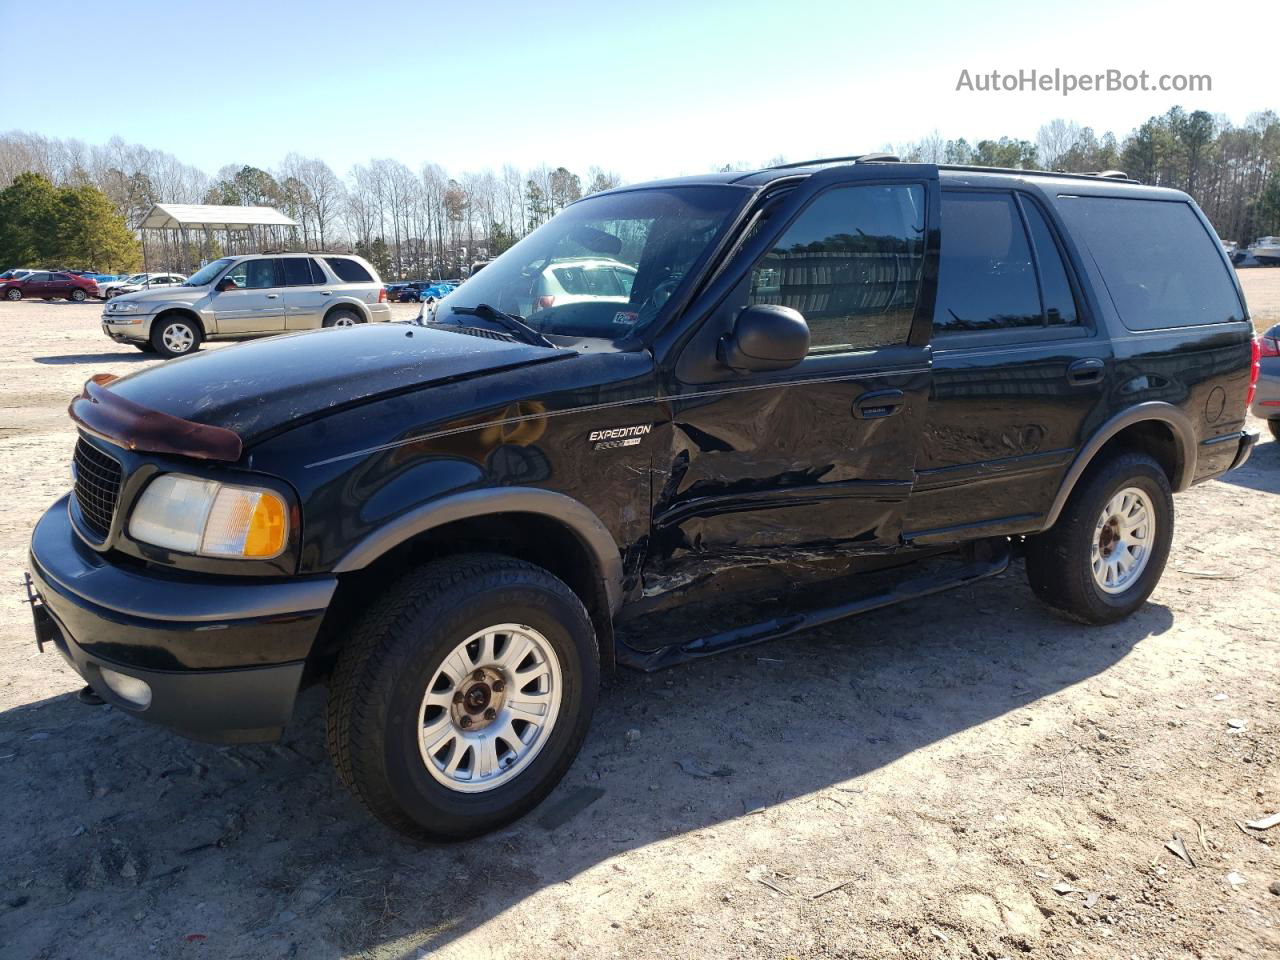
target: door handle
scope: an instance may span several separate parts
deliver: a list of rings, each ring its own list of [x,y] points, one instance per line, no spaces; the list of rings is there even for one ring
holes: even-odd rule
[[[333,295],[330,291],[321,291],[321,295],[328,297]]]
[[[1102,382],[1105,371],[1105,364],[1101,359],[1093,358],[1087,358],[1074,361],[1067,367],[1067,381],[1074,386],[1092,385]]]
[[[905,396],[902,390],[894,389],[871,392],[865,394],[853,403],[852,416],[862,420],[881,419],[894,415],[900,411],[905,404]]]
[[[279,294],[273,294],[267,294],[266,297],[268,299],[277,299],[279,296]]]

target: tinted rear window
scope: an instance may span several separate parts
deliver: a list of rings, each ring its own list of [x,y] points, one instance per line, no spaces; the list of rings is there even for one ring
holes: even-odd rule
[[[338,257],[330,257],[325,260],[340,279],[345,282],[372,282],[373,278],[365,268],[354,260]]]
[[[1088,246],[1120,318],[1128,329],[1142,330],[1243,320],[1244,312],[1217,243],[1187,202],[1097,197],[1059,197],[1059,209],[1075,235]]]
[[[312,271],[312,263],[311,258],[291,257],[281,259],[285,285],[292,286],[310,285],[316,282],[313,278]]]

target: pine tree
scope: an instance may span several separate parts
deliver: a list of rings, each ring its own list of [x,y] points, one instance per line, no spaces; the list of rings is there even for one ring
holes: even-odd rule
[[[0,191],[0,270],[26,266],[43,266],[54,240],[57,192],[49,180],[38,174],[29,172],[18,175],[11,185]]]
[[[56,241],[46,257],[54,261],[96,270],[123,270],[135,268],[140,259],[139,244],[106,196],[94,186],[84,185],[59,189],[55,211]]]

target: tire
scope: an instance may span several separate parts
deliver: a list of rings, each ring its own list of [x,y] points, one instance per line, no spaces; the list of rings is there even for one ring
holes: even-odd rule
[[[348,327],[357,325],[365,322],[362,316],[353,310],[342,308],[334,309],[324,317],[323,324],[324,328],[337,327]]]
[[[17,301],[22,299],[22,291],[18,288],[14,287],[5,292],[5,296],[8,301]]]
[[[72,290],[67,299],[74,302],[81,303],[87,299],[87,295],[84,289],[80,288]]]
[[[1146,454],[1125,452],[1090,467],[1073,492],[1053,528],[1027,540],[1026,569],[1031,588],[1041,601],[1069,618],[1089,624],[1107,624],[1127,617],[1144,603],[1158,582],[1168,557],[1174,530],[1172,491],[1163,469]],[[1147,523],[1129,532],[1123,527],[1141,518],[1140,506],[1147,510]],[[1126,558],[1130,561],[1127,570],[1122,568]],[[1114,583],[1104,582],[1114,575]]]
[[[196,321],[181,315],[162,317],[152,324],[150,344],[157,353],[166,358],[173,358],[188,355],[198,350],[203,338],[201,329]]]
[[[1272,435],[1276,440],[1280,440],[1280,419],[1269,419],[1267,422],[1269,429]]]
[[[498,554],[468,554],[426,564],[401,578],[365,611],[342,651],[330,681],[326,723],[329,751],[341,780],[375,817],[418,842],[459,840],[485,833],[519,818],[541,802],[568,770],[583,742],[594,708],[599,680],[598,652],[593,627],[581,602],[564,583],[542,568]],[[503,654],[521,657],[520,663],[546,673],[507,692],[494,676],[512,676],[505,666],[478,682],[477,664],[498,662]],[[514,693],[537,699],[554,719],[548,729],[514,717]],[[497,732],[491,739],[461,728],[472,720],[464,713],[499,701],[498,708],[474,715]],[[541,643],[542,661],[511,652],[522,630]],[[479,746],[490,741],[493,784],[483,783]],[[494,636],[488,659],[477,640],[459,660],[461,646],[479,633]],[[519,752],[505,739],[499,724],[527,740]],[[463,677],[461,685],[439,680],[447,673]],[[481,703],[471,703],[478,686],[488,691]],[[528,692],[531,686],[546,683],[548,692]],[[433,746],[426,745],[424,736],[436,737]],[[429,705],[428,697],[449,705]]]

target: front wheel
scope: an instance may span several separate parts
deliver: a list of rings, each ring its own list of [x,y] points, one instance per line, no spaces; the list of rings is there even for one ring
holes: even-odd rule
[[[191,354],[199,348],[202,338],[201,332],[197,324],[191,319],[179,315],[167,318],[161,318],[153,324],[150,341],[156,352],[168,359]]]
[[[420,841],[465,839],[509,823],[535,807],[563,777],[583,742],[595,704],[599,677],[598,652],[591,622],[581,602],[563,582],[542,568],[501,555],[471,554],[429,563],[406,575],[368,609],[341,654],[330,682],[327,721],[328,746],[341,780],[374,815],[393,828]]]
[[[16,288],[10,288],[5,294],[6,299],[10,301],[17,301],[23,298],[21,290],[15,287]]]
[[[1144,603],[1160,579],[1169,553],[1174,529],[1173,499],[1169,482],[1162,468],[1146,454],[1122,453],[1090,468],[1073,492],[1053,528],[1027,541],[1026,570],[1032,590],[1044,603],[1073,619],[1090,624],[1107,624],[1127,617]]]
[[[1268,427],[1274,439],[1280,440],[1280,419],[1271,419],[1267,421]]]

